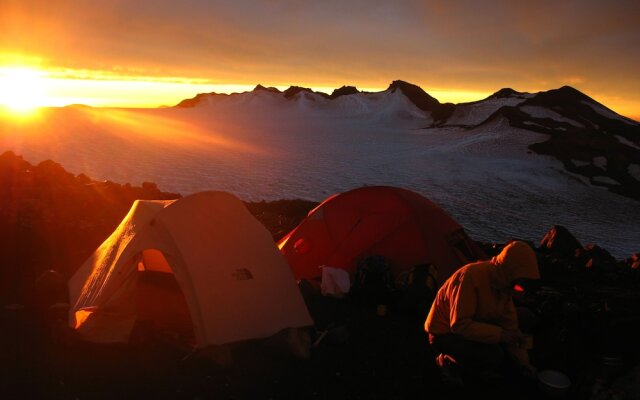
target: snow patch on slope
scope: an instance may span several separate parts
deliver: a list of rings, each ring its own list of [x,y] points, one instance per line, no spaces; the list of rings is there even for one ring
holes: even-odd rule
[[[520,110],[531,116],[535,118],[546,119],[544,118],[551,119],[557,122],[565,122],[577,127],[584,128],[582,124],[572,119],[567,118],[554,111],[547,108],[536,106],[520,106]]]
[[[598,156],[593,158],[593,165],[594,165],[599,168],[604,169],[606,169],[607,165],[607,161],[606,157],[602,156]]]
[[[540,124],[530,121],[525,121],[524,120],[523,125],[536,127],[545,128],[546,130],[546,127]]]
[[[618,120],[631,125],[638,125],[638,123],[634,121],[624,117],[598,104],[583,100],[581,103],[587,105],[593,109],[594,111],[607,118],[612,119]]]
[[[503,98],[491,98],[474,103],[460,104],[457,105],[454,111],[447,121],[447,125],[457,125],[472,126],[480,124],[500,108],[506,106],[515,106],[526,100],[526,98],[514,97],[505,97]]]
[[[619,182],[609,177],[603,176],[596,176],[592,178],[595,182],[597,182],[612,185],[619,185]]]
[[[615,138],[622,144],[638,149],[640,149],[640,146],[634,143],[622,136],[618,135],[614,135]]]
[[[628,171],[631,176],[635,179],[639,181],[640,181],[640,165],[633,163],[628,166]]]
[[[589,162],[578,160],[576,160],[572,159],[571,161],[574,165],[578,167],[582,167],[587,166],[592,164]]]
[[[456,141],[449,138],[449,142],[446,147],[446,151],[455,151],[465,154],[469,154],[498,157],[511,157],[515,155],[526,156],[529,152],[528,147],[530,144],[546,140],[548,136],[543,134],[512,127],[505,118],[499,118],[481,126],[470,130],[461,130],[461,133],[455,137]]]

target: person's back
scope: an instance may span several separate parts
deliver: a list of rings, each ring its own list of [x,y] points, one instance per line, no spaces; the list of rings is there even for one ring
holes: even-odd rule
[[[530,372],[535,370],[529,363],[527,351],[519,346],[524,340],[524,336],[519,330],[516,310],[512,300],[513,286],[523,279],[540,279],[535,254],[525,242],[512,242],[505,247],[501,253],[490,261],[468,264],[457,271],[440,287],[425,323],[425,329],[429,334],[429,341],[437,353],[441,353],[458,362],[463,369],[471,374],[485,374],[489,371],[498,371],[503,365],[505,351],[521,367]]]
[[[492,325],[477,325],[469,326],[470,321],[495,323],[506,311],[508,297],[504,296],[496,297],[492,292],[491,282],[489,274],[488,261],[468,264],[459,269],[441,286],[433,302],[438,305],[431,308],[425,323],[425,330],[432,334],[442,334],[453,333],[462,334],[469,338],[475,338],[481,341],[491,341],[491,337],[499,338],[499,327]],[[472,297],[459,294],[460,290],[468,290],[472,288],[477,294],[478,298],[487,300],[468,305],[461,303],[476,300]],[[462,307],[474,308],[472,318],[467,318],[458,311]]]

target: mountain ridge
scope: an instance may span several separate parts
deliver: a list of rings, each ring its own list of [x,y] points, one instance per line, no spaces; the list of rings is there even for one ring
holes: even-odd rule
[[[365,92],[358,90],[356,86],[347,85],[334,89],[331,94],[301,86],[293,85],[282,91],[275,87],[268,87],[258,84],[250,91],[232,93],[228,94],[213,92],[196,94],[193,98],[183,99],[173,107],[188,108],[198,106],[203,99],[209,96],[214,97],[225,97],[234,96],[261,91],[280,94],[289,99],[301,92],[316,94],[324,98],[331,100],[347,95],[373,93],[393,92],[399,90],[419,109],[430,112],[440,111],[442,118],[434,118],[438,121],[445,121],[450,115],[449,111],[461,106],[480,103],[492,99],[511,98],[515,97],[524,98],[535,97],[547,100],[578,101],[586,101],[594,103],[605,108],[612,113],[616,114],[632,123],[638,124],[639,122],[619,114],[600,103],[577,89],[567,85],[557,88],[533,93],[521,92],[509,87],[502,88],[485,98],[469,102],[453,103],[442,103],[419,86],[403,80],[393,80],[386,89],[378,92]]]
[[[352,86],[345,85],[328,94],[299,86],[291,86],[282,92],[276,88],[257,85],[253,91],[228,95],[214,93],[197,95],[193,98],[184,100],[175,107],[182,108],[191,108],[218,98],[241,96],[259,92],[267,92],[274,96],[281,96],[284,101],[303,100],[300,96],[306,96],[310,101],[308,106],[332,116],[331,111],[316,103],[321,100],[331,102],[344,96],[355,96],[352,103],[361,105],[375,100],[376,95],[387,93],[396,96],[399,92],[408,102],[399,109],[371,108],[364,108],[367,118],[379,118],[388,115],[398,115],[404,119],[424,121],[423,129],[450,128],[472,130],[493,122],[503,120],[513,127],[547,135],[547,139],[528,146],[529,150],[540,155],[553,157],[560,161],[566,171],[587,179],[591,184],[640,201],[640,124],[632,119],[622,116],[577,89],[567,85],[554,89],[534,93],[520,92],[508,87],[499,90],[482,100],[464,103],[442,103],[417,85],[401,80],[393,80],[383,92],[363,92]],[[346,108],[347,115],[363,112],[361,108]]]

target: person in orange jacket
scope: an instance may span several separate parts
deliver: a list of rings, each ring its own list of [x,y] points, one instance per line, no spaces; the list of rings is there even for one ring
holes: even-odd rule
[[[489,261],[483,261],[467,264],[454,273],[440,288],[432,305],[425,323],[425,329],[428,333],[431,346],[439,354],[436,360],[439,366],[443,367],[448,362],[459,366],[464,375],[480,377],[498,373],[504,364],[505,356],[514,361],[524,376],[535,377],[535,367],[530,363],[527,349],[530,345],[525,335],[519,330],[517,312],[513,300],[515,294],[523,291],[527,284],[540,278],[536,257],[532,248],[526,243],[519,241],[512,241],[500,253]]]

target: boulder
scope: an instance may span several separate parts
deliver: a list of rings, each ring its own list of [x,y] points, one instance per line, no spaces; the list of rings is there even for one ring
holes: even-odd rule
[[[629,266],[632,270],[640,270],[640,253],[633,253],[631,257],[625,260],[625,264]]]
[[[584,262],[584,266],[589,269],[598,268],[614,267],[617,261],[608,251],[595,244],[590,244],[581,249],[576,250],[576,257],[582,262]]]
[[[554,225],[545,235],[541,241],[539,249],[544,252],[551,253],[557,256],[564,257],[570,257],[575,255],[577,250],[584,248],[580,243],[564,226],[558,225]]]

